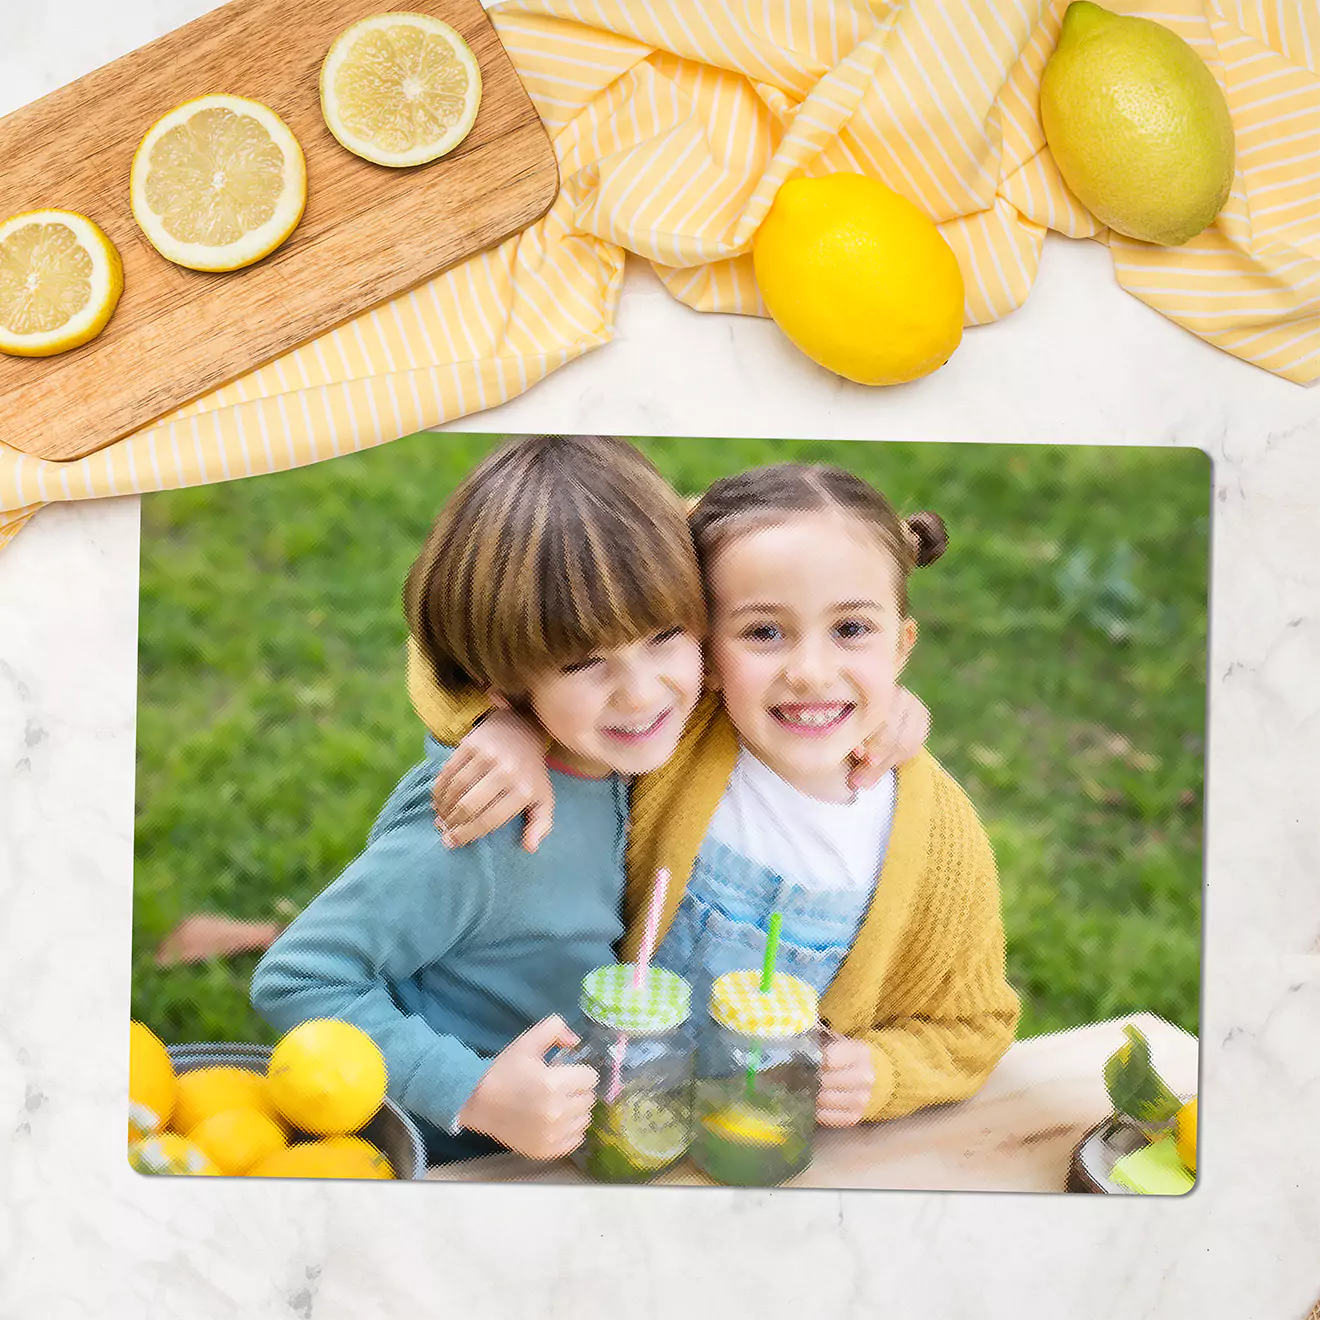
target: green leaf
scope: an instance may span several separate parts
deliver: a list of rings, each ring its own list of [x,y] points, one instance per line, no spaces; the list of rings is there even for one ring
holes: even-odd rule
[[[1148,1040],[1139,1029],[1129,1024],[1123,1029],[1129,1041],[1111,1055],[1104,1068],[1104,1077],[1109,1096],[1117,1111],[1147,1123],[1161,1123],[1173,1117],[1182,1104],[1153,1066]]]

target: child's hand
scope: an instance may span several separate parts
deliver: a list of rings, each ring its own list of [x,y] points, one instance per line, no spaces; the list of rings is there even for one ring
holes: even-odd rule
[[[580,1144],[590,1120],[598,1078],[595,1069],[585,1065],[549,1065],[543,1056],[555,1046],[574,1046],[580,1041],[559,1016],[550,1016],[522,1033],[497,1056],[457,1117],[462,1127],[487,1134],[517,1152],[534,1159],[551,1160],[568,1154]]]
[[[816,1113],[817,1124],[832,1127],[846,1127],[856,1125],[862,1119],[875,1082],[874,1065],[869,1046],[865,1043],[827,1031],[824,1041],[822,1056],[822,1071]]]
[[[546,741],[541,731],[510,709],[495,709],[465,737],[438,776],[432,791],[437,826],[447,847],[460,847],[501,827],[521,811],[527,810],[522,843],[527,852],[534,852],[551,829],[553,817],[553,793],[545,763]]]
[[[917,754],[924,746],[929,734],[931,724],[930,713],[923,703],[906,689],[898,687],[889,718],[884,725],[853,753],[855,764],[849,774],[848,785],[854,789],[873,788],[887,772]]]

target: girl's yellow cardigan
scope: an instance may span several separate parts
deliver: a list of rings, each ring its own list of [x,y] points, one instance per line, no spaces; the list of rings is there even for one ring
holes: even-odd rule
[[[881,875],[856,941],[821,1002],[821,1019],[837,1031],[870,1044],[876,1077],[865,1119],[895,1118],[927,1105],[958,1100],[975,1093],[1011,1043],[1019,1015],[1018,999],[1005,979],[1005,948],[997,870],[987,836],[964,792],[930,755],[923,752],[899,768],[895,815]],[[657,867],[667,866],[672,874],[659,932],[662,939],[679,906],[697,854],[739,753],[736,735],[717,697],[703,696],[669,763],[635,781],[632,789],[624,912],[627,928],[619,955],[625,960],[635,956],[640,943],[646,905]],[[425,661],[410,642],[409,689],[417,713],[442,743],[457,744],[489,706],[479,694],[460,696],[439,690]]]

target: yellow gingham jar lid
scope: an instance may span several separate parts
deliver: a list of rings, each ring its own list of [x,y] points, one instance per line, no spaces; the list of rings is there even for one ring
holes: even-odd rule
[[[761,972],[753,968],[725,973],[715,981],[711,989],[710,1011],[715,1021],[727,1028],[745,1035],[766,1039],[787,1037],[806,1031],[816,1023],[818,1011],[818,997],[815,989],[802,980],[784,973],[775,973],[769,990],[763,994],[760,989]]]

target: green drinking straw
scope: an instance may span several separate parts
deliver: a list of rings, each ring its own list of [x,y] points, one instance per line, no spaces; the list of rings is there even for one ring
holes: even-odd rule
[[[772,987],[782,918],[781,913],[777,911],[770,914],[766,946],[763,962],[762,975],[759,989],[762,994],[768,993]]]
[[[770,916],[761,979],[759,989],[761,994],[769,993],[773,982],[782,916],[781,912],[775,911]],[[746,1076],[746,1093],[749,1100],[755,1097],[755,1080],[760,1060],[760,1049],[757,1045],[753,1050]]]

